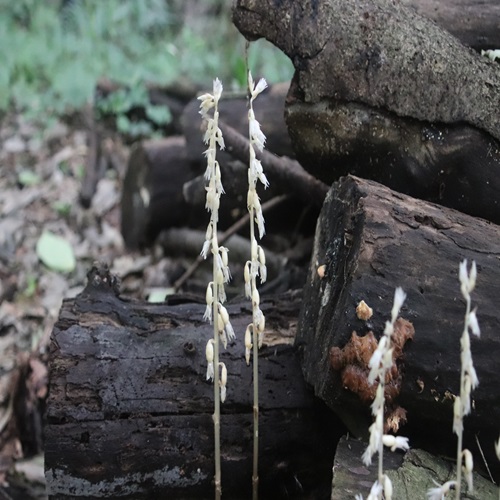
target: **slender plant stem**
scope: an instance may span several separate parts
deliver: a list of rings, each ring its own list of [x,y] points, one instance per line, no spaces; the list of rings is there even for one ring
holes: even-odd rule
[[[250,213],[245,213],[244,215],[218,236],[218,242],[220,246],[248,223],[250,218]],[[204,258],[201,254],[196,259],[183,274],[174,284],[175,291],[178,292],[181,287],[193,274],[204,261]],[[262,203],[262,211],[265,213],[287,200],[290,199],[290,195],[284,193]]]
[[[219,327],[218,323],[219,315],[218,309],[219,285],[214,278],[213,287],[214,298],[213,303],[213,314],[214,340],[214,410],[213,418],[214,430],[215,475],[215,496],[216,500],[220,500],[222,494],[221,479],[221,463],[220,440],[220,398],[219,393],[220,389],[219,360]],[[215,253],[213,259],[213,275],[215,278],[217,271]],[[216,234],[217,225],[214,221],[214,234]]]
[[[463,390],[465,377],[465,369],[464,362],[461,362],[460,392],[460,416],[462,423],[462,427],[457,437],[457,460],[456,464],[457,470],[455,493],[456,500],[460,500],[461,490],[462,462],[463,432],[463,421],[464,417],[463,413],[464,403],[463,399],[466,395]],[[469,295],[466,299],[466,303],[465,324],[462,336],[468,335],[467,318],[469,317],[471,305],[471,300]],[[462,357],[463,345],[460,351]]]
[[[258,489],[259,483],[258,468],[259,446],[259,404],[258,365],[258,352],[259,348],[258,327],[255,321],[255,314],[253,314],[252,343],[253,341],[253,462],[252,485],[252,494],[253,500],[258,500]],[[250,240],[254,242],[255,236],[254,208],[250,209]],[[257,286],[256,281],[256,277],[252,275],[251,282],[251,289],[254,290]]]
[[[378,480],[380,485],[384,484],[383,478],[384,474],[383,469],[383,458],[384,448],[383,439],[380,439],[378,453],[379,457],[378,464]],[[385,394],[385,380],[379,380],[379,384],[381,385],[382,389],[382,394]],[[383,430],[384,414],[384,406],[382,406],[382,428],[381,430],[383,435],[384,428]],[[385,372],[384,375],[385,378]]]

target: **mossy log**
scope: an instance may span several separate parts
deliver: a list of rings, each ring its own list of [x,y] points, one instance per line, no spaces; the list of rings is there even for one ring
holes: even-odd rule
[[[397,334],[405,341],[396,362],[387,414],[386,426],[410,437],[413,446],[453,456],[457,438],[452,432],[454,396],[459,393],[460,367],[460,340],[464,326],[465,302],[461,295],[458,277],[459,264],[463,259],[476,260],[478,271],[477,285],[472,295],[472,306],[476,307],[482,336],[471,340],[472,357],[480,382],[472,394],[473,411],[465,420],[465,443],[473,453],[479,467],[483,462],[477,445],[481,446],[490,469],[498,468],[493,445],[498,436],[498,423],[500,419],[500,393],[498,389],[500,346],[498,306],[500,275],[500,227],[479,219],[399,194],[377,183],[349,176],[334,184],[327,197],[317,225],[315,244],[308,281],[305,288],[297,337],[305,379],[314,386],[316,395],[325,401],[343,420],[354,435],[365,435],[371,422],[367,361],[373,344],[383,331],[385,321],[389,319],[396,287],[401,286],[408,295],[400,315],[405,320]],[[359,318],[355,309],[363,299],[375,313],[366,321]]]
[[[401,500],[414,500],[418,498],[424,498],[428,490],[456,478],[456,470],[453,462],[431,454],[421,449],[410,449],[408,453],[392,452],[387,447],[384,451],[384,471],[392,481],[394,492],[394,498]],[[378,477],[377,463],[376,458],[370,467],[363,466],[360,458],[369,443],[347,437],[343,437],[338,444],[335,456],[331,500],[344,500],[348,498],[353,498],[355,494],[362,494],[364,498],[368,497],[371,487]],[[474,473],[473,485],[475,491],[469,492],[463,497],[472,500],[497,500],[498,496],[497,488],[492,482],[478,474]],[[466,491],[465,481],[461,491]]]
[[[206,379],[205,344],[212,334],[212,327],[203,321],[204,304],[182,303],[177,305],[151,304],[124,300],[118,296],[116,281],[105,269],[93,268],[86,288],[77,298],[65,301],[52,334],[49,367],[50,392],[47,403],[45,438],[45,463],[48,494],[52,500],[103,498],[143,499],[160,498],[210,498],[213,494],[213,387]],[[261,494],[263,498],[304,498],[302,494],[329,490],[334,445],[332,415],[312,394],[303,379],[293,345],[300,295],[293,294],[263,302],[262,307],[267,319],[265,343],[260,356],[260,466]],[[242,335],[251,315],[247,304],[239,303],[228,307],[238,340],[220,355],[228,370],[228,395],[222,409],[221,424],[223,493],[228,498],[249,498],[251,494],[252,448],[252,368],[245,365]]]

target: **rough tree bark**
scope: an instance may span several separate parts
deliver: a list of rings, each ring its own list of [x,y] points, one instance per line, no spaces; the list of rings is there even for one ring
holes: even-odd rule
[[[286,120],[297,158],[305,169],[328,184],[349,173],[381,182],[398,191],[458,209],[466,213],[500,223],[500,210],[496,195],[500,188],[500,163],[499,122],[496,116],[500,100],[500,72],[497,65],[460,44],[454,37],[401,3],[382,0],[344,3],[338,0],[323,0],[319,2],[284,2],[239,0],[234,11],[235,23],[248,38],[264,36],[290,56],[296,69],[287,100]]]
[[[474,259],[478,266],[477,286],[472,298],[481,326],[481,338],[472,340],[472,353],[480,384],[472,394],[474,409],[465,421],[466,444],[476,456],[475,463],[481,463],[475,436],[479,439],[490,467],[496,467],[493,443],[497,437],[500,418],[500,394],[498,390],[498,370],[500,355],[500,337],[498,333],[498,309],[495,304],[499,295],[500,271],[498,264],[500,252],[500,228],[485,221],[396,193],[379,184],[348,176],[334,185],[328,195],[317,225],[316,239],[308,281],[305,288],[297,339],[302,355],[302,365],[306,381],[313,385],[316,393],[340,416],[355,435],[365,434],[371,420],[369,408],[366,359],[371,343],[368,332],[373,331],[378,339],[390,314],[395,288],[401,285],[408,295],[400,316],[412,323],[415,330],[414,339],[406,343],[397,364],[399,370],[392,397],[393,425],[404,422],[404,414],[398,406],[406,410],[408,423],[399,430],[401,434],[410,436],[413,446],[421,446],[428,450],[452,454],[456,441],[452,433],[453,395],[457,395],[460,376],[460,340],[465,310],[458,279],[458,265],[465,258]],[[349,343],[356,356],[345,364],[331,363],[340,352],[332,347],[344,348]],[[374,315],[367,322],[357,318],[356,306],[362,299],[373,309]],[[353,337],[353,330],[362,338]]]
[[[233,20],[242,33],[249,38],[264,37],[286,53],[294,64],[296,71],[295,78],[305,103],[316,103],[326,97],[337,100],[360,102],[373,107],[382,107],[398,115],[433,122],[455,123],[462,122],[478,127],[500,140],[500,124],[497,118],[500,90],[500,75],[497,65],[464,46],[454,37],[431,21],[419,15],[411,8],[391,0],[364,0],[357,2],[330,0],[296,2],[289,0],[277,2],[273,0],[237,0],[233,12]]]
[[[45,468],[49,495],[51,499],[82,498],[209,498],[213,493],[213,388],[206,380],[205,346],[213,328],[202,320],[205,305],[188,303],[171,306],[126,301],[118,297],[116,281],[106,270],[95,268],[89,274],[89,284],[78,298],[65,301],[52,335],[45,443]],[[261,401],[260,407],[261,493],[264,498],[303,498],[304,492],[329,491],[334,442],[332,434],[335,421],[306,386],[292,346],[300,296],[292,294],[283,300],[276,298],[262,304],[267,319],[266,346],[261,350],[260,373]],[[228,307],[239,340],[220,355],[228,368],[228,397],[222,408],[222,460],[223,492],[229,498],[248,498],[251,492],[252,406],[252,369],[244,364],[244,347],[240,339],[252,313],[245,303]],[[326,416],[329,426],[319,423]]]

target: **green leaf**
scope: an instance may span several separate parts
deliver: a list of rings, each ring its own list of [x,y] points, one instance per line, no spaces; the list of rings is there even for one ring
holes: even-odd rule
[[[63,272],[70,272],[74,270],[76,265],[76,262],[73,250],[69,242],[64,238],[49,231],[44,231],[38,240],[36,246],[36,253],[40,260],[51,270]]]
[[[23,186],[27,186],[27,187],[36,185],[40,183],[40,177],[38,174],[31,170],[23,170],[19,172],[18,177],[18,182]]]
[[[148,105],[145,109],[147,117],[151,120],[158,125],[163,125],[168,123],[171,121],[172,117],[171,113],[168,107],[164,106],[154,105]]]

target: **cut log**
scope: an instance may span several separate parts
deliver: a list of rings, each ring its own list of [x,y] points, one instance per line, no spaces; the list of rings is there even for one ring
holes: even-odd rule
[[[405,118],[357,103],[328,103],[308,104],[297,102],[287,109],[287,120],[298,157],[307,170],[329,185],[343,175],[350,174],[377,181],[397,191],[458,210],[500,224],[500,208],[497,195],[500,190],[500,143],[487,134],[470,126],[437,124]]]
[[[88,286],[76,299],[65,301],[53,332],[50,356],[50,383],[45,434],[45,463],[48,492],[51,499],[80,498],[207,498],[213,495],[213,387],[206,379],[205,344],[212,334],[212,327],[202,321],[205,306],[200,304],[156,305],[126,301],[117,296],[116,280],[104,270],[95,268],[90,273]],[[292,346],[300,296],[293,293],[282,299],[275,298],[261,305],[267,319],[265,346],[260,353],[260,466],[261,494],[263,498],[303,498],[304,494],[319,494],[323,499],[330,486],[335,432],[342,428],[313,396],[304,381]],[[252,368],[245,365],[242,334],[251,316],[246,304],[227,306],[239,341],[220,354],[228,369],[228,393],[221,419],[223,493],[229,498],[248,498],[251,492],[252,446]],[[326,417],[327,427],[320,421]]]
[[[249,38],[264,37],[288,55],[296,68],[294,79],[304,102],[313,104],[325,99],[362,103],[374,108],[383,108],[397,115],[431,122],[464,123],[483,130],[500,141],[500,124],[497,117],[500,89],[500,74],[497,64],[465,47],[454,37],[431,21],[417,14],[412,8],[391,0],[363,0],[356,2],[346,2],[342,0],[326,0],[301,2],[265,0],[258,2],[251,0],[237,0],[233,12],[233,20],[240,31]]]
[[[132,150],[124,179],[121,203],[121,230],[127,247],[132,249],[150,246],[162,230],[187,226],[199,228],[206,219],[206,180],[202,174],[196,178],[192,171],[185,139],[180,136],[173,136],[166,139],[138,142]],[[260,190],[260,197],[263,205],[280,193],[294,193],[303,200],[305,206],[314,205],[318,210],[329,188],[306,172],[293,160],[277,157],[267,152],[261,159],[265,169],[269,166],[270,189]],[[219,212],[219,227],[224,230],[247,214],[246,195],[248,188],[247,167],[240,161],[221,162],[222,181],[225,191]],[[296,230],[296,222],[301,216],[303,205],[298,204],[295,199],[282,200],[282,205],[265,214],[267,229],[273,234]],[[220,124],[227,136],[227,149],[233,151],[238,146],[238,157],[243,158],[242,151],[246,146],[248,155],[248,141],[231,128]],[[207,227],[203,227],[204,235]]]
[[[121,230],[126,246],[133,249],[151,244],[161,229],[174,226],[183,226],[191,220],[196,212],[186,202],[183,197],[182,188],[185,182],[191,180],[193,176],[187,156],[185,140],[182,136],[175,136],[160,140],[154,140],[137,143],[132,150],[124,179],[121,203]]]
[[[500,98],[500,74],[497,64],[461,45],[458,40],[402,3],[389,0],[365,0],[347,4],[339,0],[322,0],[318,2],[285,2],[238,0],[233,14],[236,25],[248,38],[265,37],[285,52],[295,64],[295,74],[287,99],[286,120],[297,159],[306,170],[328,184],[349,173],[381,182],[392,189],[500,223],[500,210],[496,195],[500,187],[500,130],[496,112]]]
[[[459,264],[464,258],[477,261],[478,270],[477,286],[472,295],[472,305],[476,307],[481,329],[481,339],[472,338],[472,357],[481,384],[472,393],[473,411],[465,420],[465,443],[474,454],[476,464],[483,463],[478,450],[479,442],[491,470],[499,465],[492,444],[498,437],[498,423],[500,419],[500,393],[498,389],[498,361],[500,357],[500,337],[498,333],[498,284],[500,280],[500,226],[396,193],[379,184],[348,176],[334,185],[328,195],[317,225],[316,239],[308,281],[305,288],[297,341],[300,348],[305,379],[314,386],[316,395],[325,401],[343,420],[354,435],[365,435],[371,422],[369,403],[366,359],[372,342],[369,335],[370,330],[379,338],[390,315],[395,288],[401,286],[408,296],[400,315],[414,326],[414,338],[405,344],[396,365],[399,372],[392,396],[393,420],[385,423],[394,429],[400,424],[400,433],[410,437],[413,446],[452,455],[457,442],[452,430],[454,396],[458,394],[460,375],[460,339],[464,325],[465,303],[461,296],[458,275]],[[348,344],[356,350],[356,358],[347,363],[330,362],[331,348],[344,348]],[[367,322],[357,318],[356,307],[362,299],[373,309],[374,315]]]

